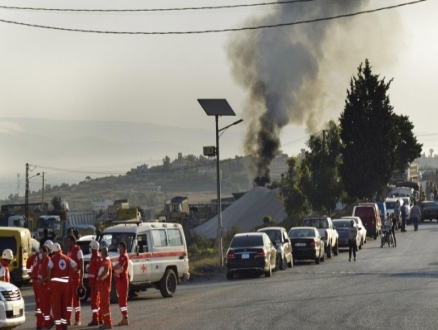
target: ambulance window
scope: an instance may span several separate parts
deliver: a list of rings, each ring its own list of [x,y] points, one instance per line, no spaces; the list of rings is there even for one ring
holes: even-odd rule
[[[142,234],[137,236],[137,240],[139,248],[139,253],[149,252],[147,241],[147,238],[146,234]]]
[[[167,246],[167,238],[166,231],[164,230],[153,230],[151,231],[153,242],[154,247],[160,247]]]
[[[179,246],[183,245],[182,237],[181,234],[180,230],[176,229],[169,229],[168,232],[169,239],[171,247],[172,246]]]

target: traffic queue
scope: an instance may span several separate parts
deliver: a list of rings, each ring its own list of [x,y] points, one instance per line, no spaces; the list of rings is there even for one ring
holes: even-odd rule
[[[47,240],[39,247],[39,251],[30,256],[26,262],[27,271],[32,280],[35,302],[36,330],[47,330],[55,326],[57,330],[66,330],[69,325],[81,325],[81,306],[80,301],[86,294],[86,290],[83,284],[84,270],[84,261],[82,249],[76,244],[76,238],[72,235],[67,238],[68,247],[67,254],[63,254],[60,244]],[[126,252],[126,242],[120,242],[118,248],[120,254],[118,260],[113,268],[106,246],[99,250],[99,242],[92,240],[89,245],[91,256],[88,275],[91,298],[92,319],[87,326],[99,326],[99,329],[112,329],[112,320],[110,308],[110,296],[113,271],[119,296],[119,305],[123,319],[117,324],[121,326],[129,324],[127,303],[128,289],[128,266],[129,258]],[[0,281],[10,282],[9,264],[13,258],[13,252],[9,249],[4,249],[0,264]]]

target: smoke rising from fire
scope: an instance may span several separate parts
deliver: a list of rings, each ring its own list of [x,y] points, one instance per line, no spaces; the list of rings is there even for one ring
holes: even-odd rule
[[[386,50],[391,44],[392,34],[385,35],[385,29],[398,28],[398,14],[390,13],[383,19],[378,15],[365,15],[355,19],[341,19],[317,23],[299,25],[289,28],[281,28],[257,30],[233,34],[227,43],[227,53],[234,80],[247,91],[247,99],[245,103],[243,115],[248,126],[243,148],[246,155],[255,155],[255,175],[263,175],[278,152],[281,144],[280,135],[283,128],[288,124],[305,125],[307,133],[313,133],[321,129],[322,125],[335,115],[335,119],[342,110],[350,77],[356,73],[356,69],[368,56],[372,65],[376,64],[375,58],[380,65],[389,59],[393,59],[395,51]],[[277,6],[266,15],[249,19],[242,25],[253,26],[298,21],[331,16],[357,11],[367,7],[368,1],[353,0],[349,1],[326,0],[290,6]]]

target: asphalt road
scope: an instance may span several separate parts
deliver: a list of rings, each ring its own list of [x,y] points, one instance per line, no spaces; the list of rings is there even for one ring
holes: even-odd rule
[[[341,251],[339,255],[320,264],[304,263],[296,265],[291,269],[275,272],[272,278],[248,276],[229,281],[223,276],[217,279],[199,283],[190,283],[179,286],[173,298],[163,299],[157,290],[152,289],[129,301],[130,329],[311,329],[438,329],[438,259],[438,223],[421,224],[417,233],[410,225],[406,233],[397,232],[397,248],[380,247],[380,240],[370,239],[358,253],[357,261],[348,262],[348,252]],[[26,304],[26,323],[16,329],[34,329],[35,320],[32,311],[34,307],[31,289],[23,288]],[[86,304],[83,308],[83,326],[71,326],[70,329],[93,329],[85,326],[91,319],[91,308]],[[113,323],[117,323],[121,319],[118,306],[112,304]]]

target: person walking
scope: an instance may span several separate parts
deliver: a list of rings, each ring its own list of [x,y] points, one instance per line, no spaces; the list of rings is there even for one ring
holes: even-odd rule
[[[100,314],[100,297],[99,292],[97,289],[97,283],[96,281],[101,262],[101,257],[99,253],[99,244],[96,240],[92,240],[89,245],[91,256],[89,266],[88,278],[90,291],[91,303],[90,303],[92,311],[92,321],[87,326],[95,326],[100,325],[101,319]]]
[[[51,279],[51,290],[52,288],[51,300],[54,322],[57,330],[67,330],[67,296],[69,285],[69,275],[77,270],[77,263],[72,259],[62,253],[60,245],[56,242],[53,246],[53,255],[48,265],[48,272]]]
[[[394,214],[396,221],[396,222],[400,229],[401,226],[400,225],[400,212],[401,214],[400,206],[400,202],[398,198],[397,201],[394,206]]]
[[[39,286],[37,282],[38,278],[39,263],[40,263],[42,257],[39,250],[37,251],[27,259],[26,264],[27,272],[32,281],[32,285],[34,294],[35,304],[36,328],[40,329],[44,327],[44,320],[41,309],[39,298],[39,289],[38,291]]]
[[[110,303],[110,297],[112,278],[112,266],[110,258],[108,256],[108,250],[105,246],[101,250],[100,266],[98,271],[98,275],[96,279],[97,287],[100,297],[100,302],[101,320],[104,323],[98,329],[112,329],[112,321]]]
[[[40,261],[38,265],[37,276],[36,282],[38,286],[38,302],[41,309],[41,313],[43,318],[43,329],[50,329],[53,325],[53,320],[51,314],[51,294],[50,277],[49,264],[51,260],[49,255],[49,250],[46,245],[39,247],[39,255]]]
[[[128,317],[128,313],[127,302],[129,283],[128,270],[129,257],[126,251],[127,247],[125,241],[118,242],[118,247],[119,257],[117,263],[113,268],[115,275],[117,294],[118,292],[118,301],[121,313],[122,313],[122,320],[118,324],[118,326],[129,325]]]
[[[401,212],[402,222],[401,228],[401,232],[405,232],[407,231],[406,229],[407,211],[407,204],[406,206],[404,202],[402,205],[401,203],[401,209],[400,207]]]
[[[417,231],[418,229],[418,222],[421,218],[421,211],[419,207],[418,206],[416,201],[414,201],[414,205],[411,210],[411,216],[414,227],[414,231]]]
[[[81,304],[77,292],[78,287],[84,287],[83,284],[84,264],[83,253],[80,247],[76,243],[76,237],[72,235],[67,238],[67,244],[68,248],[67,252],[67,256],[73,260],[74,260],[77,265],[77,269],[70,274],[70,278],[68,287],[67,318],[67,324],[71,325],[72,313],[74,309],[74,325],[81,325]]]
[[[396,247],[396,240],[395,229],[397,225],[397,221],[394,215],[392,213],[391,218],[392,225],[391,226],[391,230],[394,240],[394,247]]]
[[[356,260],[356,255],[357,245],[356,240],[358,233],[358,231],[354,220],[351,220],[350,222],[350,226],[349,230],[347,234],[349,249],[349,261],[351,261],[352,252],[353,252],[354,260],[355,262]]]

